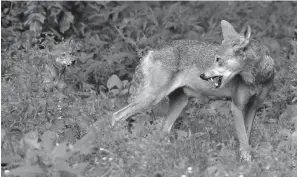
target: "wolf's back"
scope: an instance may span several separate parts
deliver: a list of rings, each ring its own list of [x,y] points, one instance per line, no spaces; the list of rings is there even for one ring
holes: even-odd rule
[[[169,42],[160,44],[153,50],[147,51],[145,55],[141,57],[140,63],[137,66],[129,89],[130,97],[129,101],[134,100],[142,91],[145,86],[146,78],[145,74],[149,74],[147,70],[148,67],[154,67],[152,64],[155,61],[159,67],[161,65],[163,69],[169,71],[174,77],[174,73],[185,70],[188,70],[193,67],[197,67],[197,75],[202,71],[210,66],[213,62],[216,50],[218,46],[210,43],[202,42],[194,40],[175,40]],[[152,63],[144,62],[145,60],[152,60]],[[151,65],[153,66],[147,66]]]

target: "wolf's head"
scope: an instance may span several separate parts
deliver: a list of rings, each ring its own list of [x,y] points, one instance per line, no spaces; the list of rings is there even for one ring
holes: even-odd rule
[[[237,74],[244,70],[246,57],[244,51],[245,51],[250,40],[251,30],[250,26],[246,23],[241,32],[237,33],[234,28],[228,21],[222,20],[221,23],[223,38],[224,38],[221,45],[218,49],[215,57],[214,62],[211,67],[207,69],[204,73],[199,76],[205,80],[214,80],[216,88],[221,88],[227,83]]]

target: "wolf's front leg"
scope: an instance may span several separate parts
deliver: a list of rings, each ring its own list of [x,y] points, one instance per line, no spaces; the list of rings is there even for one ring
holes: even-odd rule
[[[237,134],[240,144],[241,159],[243,159],[247,161],[251,161],[251,156],[248,149],[249,145],[249,137],[247,133],[245,122],[246,111],[246,107],[249,101],[253,94],[253,93],[248,85],[239,80],[237,83],[236,87],[233,88],[231,108],[233,115]]]
[[[251,161],[251,156],[248,150],[247,149],[249,146],[249,141],[246,130],[244,122],[244,115],[242,109],[235,105],[233,101],[231,104],[231,109],[233,113],[235,125],[236,130],[237,134],[240,144],[240,158],[249,162]]]

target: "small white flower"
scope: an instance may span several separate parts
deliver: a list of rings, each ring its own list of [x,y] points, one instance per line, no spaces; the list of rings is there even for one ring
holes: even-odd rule
[[[186,175],[182,175],[181,177],[188,177]]]
[[[266,168],[266,170],[269,170],[270,169],[270,165],[267,165]]]
[[[192,167],[188,167],[187,169],[188,171],[192,171]]]
[[[114,159],[111,157],[107,160],[112,161]]]
[[[69,144],[69,149],[73,149],[75,147],[71,144]]]
[[[104,157],[101,159],[106,160],[107,160],[107,157]]]

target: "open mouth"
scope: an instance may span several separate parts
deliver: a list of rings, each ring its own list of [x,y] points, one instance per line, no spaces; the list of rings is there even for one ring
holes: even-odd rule
[[[214,82],[215,88],[219,88],[221,86],[222,82],[223,76],[213,76],[215,77],[211,77],[207,79],[207,81],[211,81]]]

